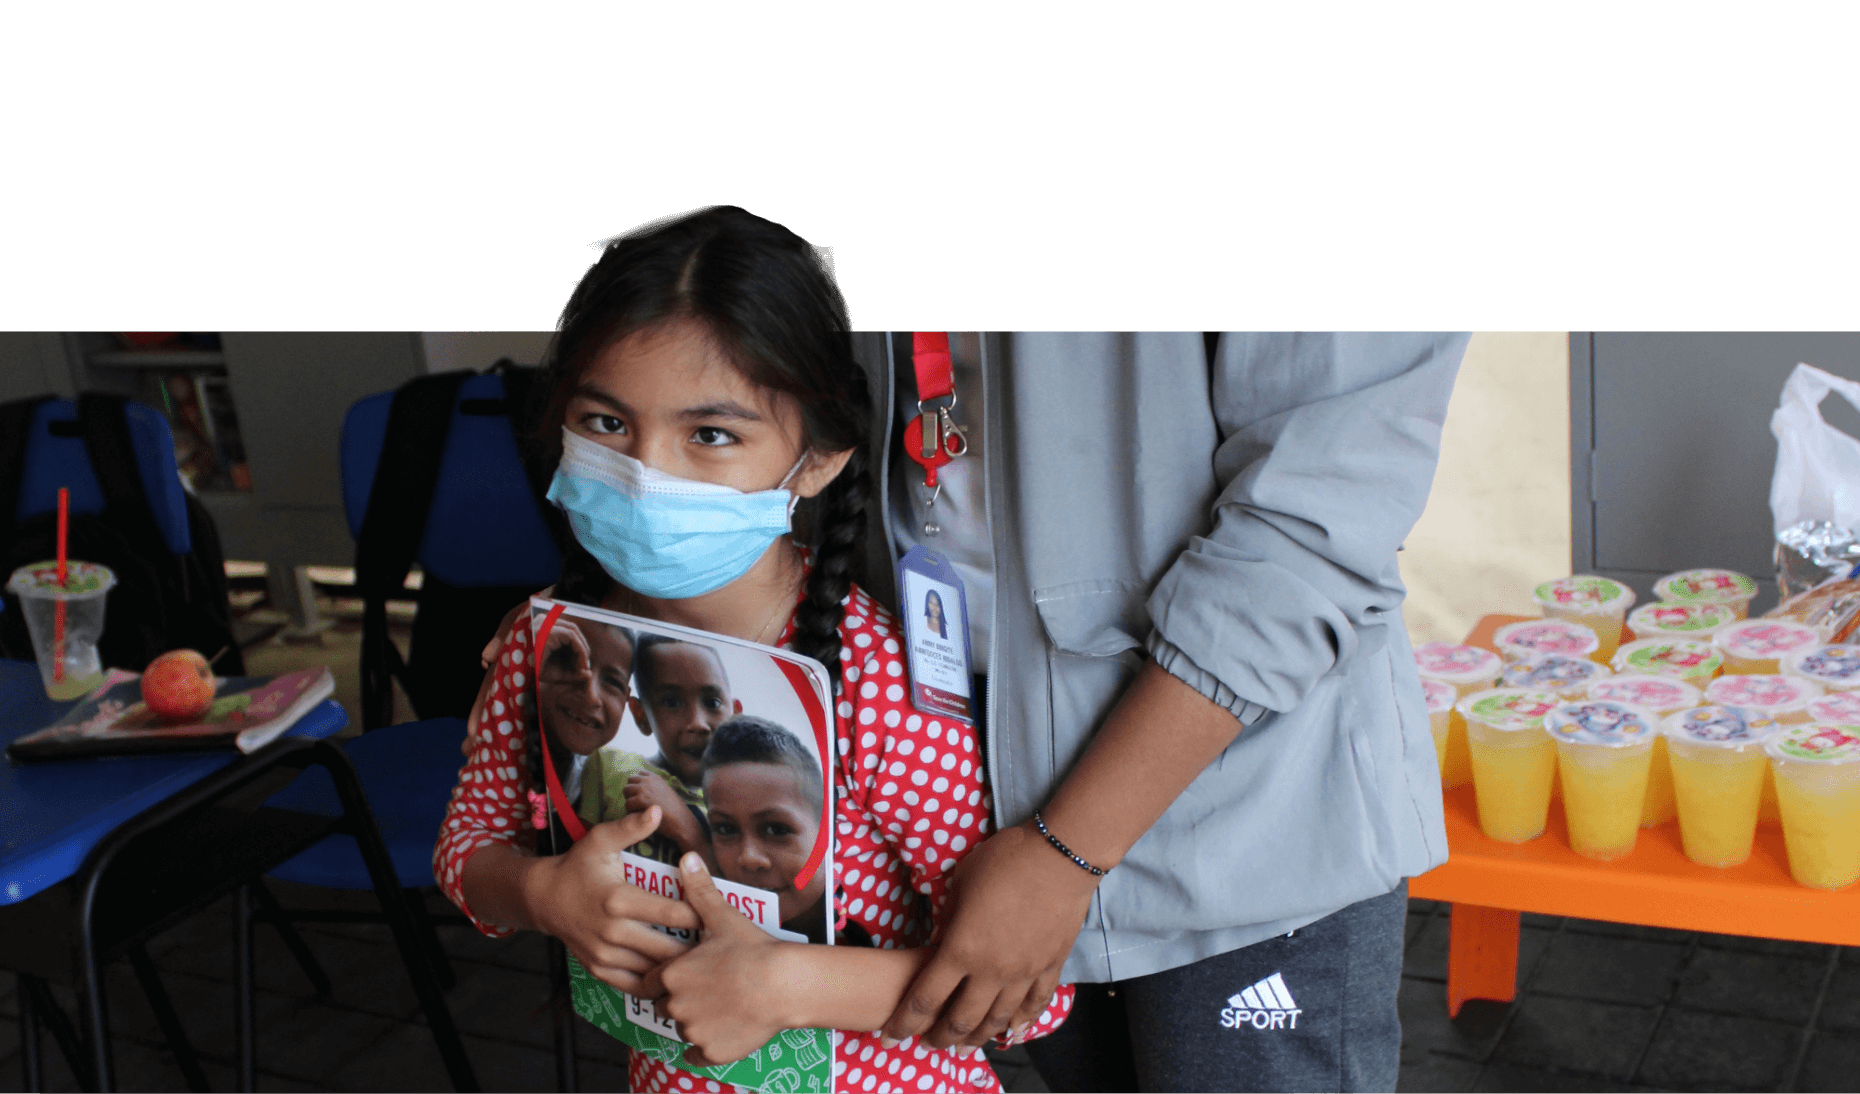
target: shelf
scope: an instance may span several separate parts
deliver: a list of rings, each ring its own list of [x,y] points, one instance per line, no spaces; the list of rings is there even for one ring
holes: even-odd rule
[[[96,352],[86,355],[87,364],[99,367],[128,368],[172,368],[225,367],[226,357],[222,351],[188,350],[163,351],[147,350],[143,351],[114,351]]]

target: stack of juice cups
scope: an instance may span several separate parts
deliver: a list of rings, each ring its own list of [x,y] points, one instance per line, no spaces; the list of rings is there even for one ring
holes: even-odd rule
[[[1723,605],[1731,609],[1736,619],[1746,619],[1748,605],[1757,593],[1756,581],[1743,574],[1721,569],[1694,569],[1666,575],[1653,585],[1653,594],[1657,600],[1675,604],[1696,605],[1708,604]]]
[[[1829,691],[1860,689],[1860,645],[1834,644],[1798,650],[1781,658],[1782,673],[1810,681]]]
[[[1710,643],[1686,639],[1653,638],[1636,641],[1620,647],[1612,660],[1612,667],[1617,674],[1641,674],[1669,676],[1700,688],[1717,675],[1724,662],[1724,655]]]
[[[1757,825],[1760,791],[1769,766],[1763,746],[1779,727],[1758,713],[1733,706],[1711,705],[1678,712],[1667,719],[1663,728],[1671,759],[1683,849],[1689,860],[1708,867],[1727,867],[1741,864],[1750,854]]]
[[[1482,831],[1491,839],[1518,844],[1541,836],[1545,827],[1556,764],[1556,746],[1542,732],[1543,716],[1561,703],[1555,694],[1542,691],[1500,688],[1478,692],[1461,699],[1457,707],[1467,726],[1476,803]]]
[[[1502,667],[1501,659],[1491,651],[1478,647],[1429,641],[1416,648],[1415,654],[1419,675],[1425,680],[1431,679],[1452,685],[1460,698],[1490,688],[1496,683]],[[1449,716],[1447,750],[1442,769],[1442,788],[1450,789],[1472,781],[1472,773],[1465,722],[1456,708]]]
[[[1595,632],[1585,625],[1558,620],[1526,620],[1499,627],[1494,633],[1493,644],[1506,661],[1519,661],[1546,654],[1591,658],[1599,649],[1600,641]]]
[[[1443,789],[1448,789],[1448,753],[1451,721],[1454,705],[1458,697],[1457,690],[1451,685],[1435,679],[1422,679],[1422,688],[1430,720],[1430,727],[1437,755]]]
[[[1808,703],[1823,694],[1820,687],[1802,678],[1778,674],[1722,675],[1707,684],[1704,693],[1706,703],[1753,709],[1779,724],[1795,724],[1809,721]]]
[[[1627,624],[1635,639],[1662,638],[1687,638],[1707,642],[1716,632],[1739,618],[1729,606],[1721,604],[1682,604],[1655,602],[1635,608],[1628,617]]]
[[[1636,842],[1656,732],[1657,715],[1629,704],[1600,700],[1559,705],[1543,717],[1543,731],[1555,744],[1570,846],[1583,857],[1605,861],[1617,859],[1631,853]]]
[[[1814,627],[1773,619],[1754,619],[1730,624],[1716,633],[1711,640],[1725,656],[1724,672],[1738,674],[1778,674],[1781,660],[1790,654],[1823,645],[1821,631]]]
[[[1576,575],[1541,584],[1534,589],[1534,597],[1542,608],[1545,618],[1582,624],[1595,632],[1600,644],[1593,658],[1604,664],[1609,663],[1618,644],[1626,613],[1635,601],[1635,593],[1624,584],[1596,575]]]
[[[1588,698],[1626,703],[1649,710],[1661,718],[1697,705],[1703,700],[1700,691],[1672,676],[1636,675],[1615,676],[1590,687]],[[1641,828],[1656,827],[1674,819],[1676,806],[1669,754],[1664,737],[1657,737],[1654,744],[1641,820]]]
[[[1860,879],[1860,726],[1811,723],[1782,729],[1765,744],[1780,798],[1783,831],[1791,875],[1802,885],[1819,889],[1838,890]]]
[[[1541,655],[1508,664],[1500,677],[1503,687],[1548,691],[1558,694],[1565,703],[1583,699],[1593,685],[1612,676],[1610,670],[1583,656],[1569,656],[1554,653]]]

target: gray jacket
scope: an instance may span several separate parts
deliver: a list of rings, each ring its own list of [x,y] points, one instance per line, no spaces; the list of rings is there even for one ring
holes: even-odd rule
[[[982,336],[985,422],[986,483],[997,580],[986,743],[998,825],[1019,824],[1048,799],[1148,655],[1247,726],[1103,880],[1064,972],[1069,980],[1102,982],[1160,972],[1292,930],[1440,864],[1447,856],[1434,747],[1403,619],[1396,553],[1424,506],[1435,467],[1442,424],[1466,334],[1222,334],[1211,370],[1200,333],[993,333]],[[892,406],[890,343],[882,334],[855,337],[880,409]],[[890,527],[874,541],[867,587],[894,605]],[[879,474],[889,474],[900,424],[881,413]]]

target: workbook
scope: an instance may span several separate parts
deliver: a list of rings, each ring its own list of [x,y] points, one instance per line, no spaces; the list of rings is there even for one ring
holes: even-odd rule
[[[234,748],[250,753],[277,738],[334,692],[333,677],[325,666],[274,676],[215,678],[215,696],[206,713],[184,723],[170,723],[156,716],[142,700],[140,674],[112,668],[91,695],[51,725],[13,741],[7,748],[8,757],[19,762],[111,755]]]
[[[735,908],[768,933],[791,942],[833,944],[834,925],[830,916],[832,797],[829,676],[821,663],[785,650],[618,613],[534,597],[530,607],[536,674],[533,693],[546,747],[545,775],[551,825],[578,839],[587,826],[660,805],[664,818],[658,831],[622,856],[628,880],[647,891],[682,900],[677,863],[688,851],[703,854],[720,891]],[[705,1078],[770,1092],[831,1091],[831,1031],[801,1028],[783,1031],[747,1058],[722,1066],[685,1069]],[[591,976],[571,955],[568,961],[576,1013],[638,1051],[681,1068],[686,1044],[655,1002],[630,996]],[[688,932],[667,931],[695,944]]]

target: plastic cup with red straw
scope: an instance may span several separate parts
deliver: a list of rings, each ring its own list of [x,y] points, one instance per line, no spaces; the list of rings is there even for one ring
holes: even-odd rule
[[[68,547],[69,493],[68,488],[60,487],[58,493],[56,552],[56,579],[61,590],[66,586],[68,578]],[[53,679],[55,683],[62,683],[64,675],[66,614],[66,602],[61,598],[54,603],[54,633],[53,642],[54,652]]]

